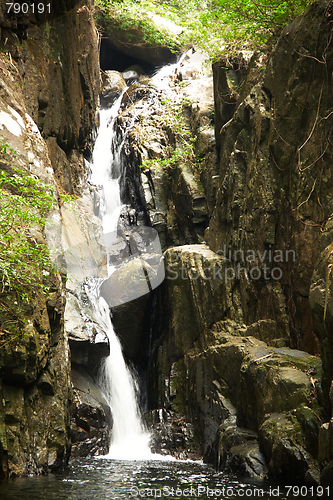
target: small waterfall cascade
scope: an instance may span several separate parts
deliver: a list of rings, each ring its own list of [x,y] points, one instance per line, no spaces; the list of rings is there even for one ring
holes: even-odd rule
[[[112,412],[113,422],[112,436],[109,453],[106,457],[117,459],[167,459],[169,458],[152,454],[149,447],[149,435],[142,425],[137,397],[138,385],[135,377],[127,366],[123,357],[121,344],[114,331],[107,302],[99,294],[100,280],[91,279],[86,286],[86,292],[95,308],[95,315],[107,334],[110,347],[110,354],[105,360],[100,372],[100,384]],[[91,168],[92,172],[90,182],[99,188],[100,200],[100,214],[102,219],[104,238],[107,247],[110,243],[110,237],[116,234],[118,221],[122,206],[120,198],[119,180],[121,173],[121,151],[127,135],[133,126],[136,117],[134,116],[128,125],[121,140],[117,139],[115,123],[122,101],[123,93],[109,109],[100,109],[100,126],[94,148]],[[166,66],[157,72],[151,80],[153,87],[167,91],[169,76],[175,73],[177,66],[181,63],[182,57],[178,63]],[[112,274],[114,267],[108,263],[108,276]]]
[[[137,381],[127,366],[123,357],[121,344],[114,331],[110,316],[109,308],[104,298],[99,296],[99,281],[90,280],[86,286],[86,291],[95,309],[95,314],[108,337],[110,349],[110,355],[105,359],[100,372],[100,385],[112,412],[113,421],[112,436],[108,458],[127,459],[142,459],[151,457],[149,446],[149,434],[145,431],[141,421],[137,398]],[[118,146],[116,143],[115,122],[122,98],[122,94],[116,101],[111,108],[100,110],[100,126],[93,153],[91,183],[98,186],[100,195],[100,213],[102,218],[104,238],[106,240],[116,233],[120,211],[122,207],[119,188],[119,178],[112,178],[120,171],[120,153],[124,140]],[[108,276],[112,274],[114,267],[108,264]],[[110,245],[110,240],[105,242]]]

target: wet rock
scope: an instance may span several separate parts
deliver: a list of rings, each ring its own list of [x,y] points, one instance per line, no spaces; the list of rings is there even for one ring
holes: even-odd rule
[[[261,445],[269,462],[270,475],[279,481],[286,480],[293,484],[297,483],[304,484],[304,481],[313,484],[319,483],[319,470],[318,465],[303,446],[303,439],[300,426],[293,414],[289,413],[273,414],[265,420],[259,430],[259,437]]]
[[[122,72],[124,73],[132,71],[136,73],[137,75],[141,76],[145,75],[145,71],[144,70],[139,64],[134,64],[136,65],[132,65],[124,70],[126,71]]]
[[[149,87],[140,83],[135,82],[131,84],[124,94],[121,105],[122,108],[126,108],[129,106],[133,105],[135,102],[140,100],[146,97],[147,98],[150,96],[151,90]]]
[[[150,292],[143,296],[112,308],[112,322],[116,333],[121,342],[125,359],[129,360],[140,371],[146,367],[149,358],[151,346],[150,332],[148,330],[152,315],[154,312],[154,297]]]
[[[268,471],[265,458],[260,450],[258,440],[258,436],[255,432],[240,428],[236,424],[236,417],[234,416],[225,420],[220,426],[217,433],[215,441],[208,448],[204,457],[205,461],[214,465],[217,470],[224,470],[231,473],[235,473],[245,478],[254,478],[258,480],[264,480],[267,476]]]
[[[144,75],[144,72],[140,65],[133,65],[125,70],[122,74],[122,75],[125,80],[127,85],[129,86],[135,83],[139,82],[141,74],[142,75]]]
[[[193,425],[185,420],[184,416],[162,409],[152,411],[144,415],[144,419],[151,434],[150,447],[152,452],[163,455],[170,455],[182,460],[191,459],[197,459],[200,455],[200,449],[199,444],[195,439]]]
[[[76,365],[71,371],[71,378],[74,389],[72,418],[71,425],[71,436],[72,446],[71,455],[73,458],[93,456],[107,454],[109,450],[110,440],[110,435],[112,427],[112,418],[110,409],[92,377],[81,367]]]
[[[65,323],[71,350],[71,358],[72,362],[86,367],[93,372],[97,369],[102,359],[109,355],[109,347],[107,335],[105,331],[100,325],[97,317],[94,316],[94,308],[84,290],[83,289],[76,291],[68,291],[65,312]]]
[[[202,276],[194,280],[186,293],[175,294],[185,285],[179,278],[167,285],[174,293],[170,296],[177,299],[172,303],[171,324],[167,326],[173,337],[163,337],[155,344],[156,361],[154,367],[158,374],[156,384],[165,405],[181,412],[193,422],[206,460],[229,470],[239,471],[251,477],[264,477],[266,473],[265,462],[261,453],[267,458],[267,473],[273,478],[278,461],[270,461],[270,456],[260,440],[259,448],[255,435],[269,414],[295,411],[295,417],[289,428],[299,429],[298,445],[302,447],[306,458],[304,467],[301,459],[297,464],[299,477],[318,477],[318,467],[315,463],[316,455],[316,438],[319,428],[320,416],[316,418],[317,406],[317,396],[320,392],[319,378],[321,367],[320,360],[304,352],[285,348],[270,347],[265,343],[248,335],[248,331],[255,331],[257,324],[248,326],[229,320],[220,320],[209,329],[212,316],[200,316],[200,304],[204,303],[206,292],[214,290],[216,294],[218,289],[210,280],[205,281]],[[195,264],[189,259],[182,269],[194,269],[201,275],[200,259]],[[200,303],[189,312],[185,308],[192,303],[190,299],[192,292],[201,298]],[[190,324],[192,317],[197,329],[188,332],[185,325]],[[281,440],[288,439],[288,429],[281,427]],[[185,247],[176,249],[179,254],[185,256]],[[210,254],[202,249],[201,258]],[[193,247],[187,247],[189,258]],[[180,361],[172,362],[174,357],[180,357]],[[208,305],[205,311],[213,314]],[[177,269],[177,263],[168,273]],[[238,426],[245,430],[236,429],[236,417]],[[201,266],[207,272],[209,266]],[[254,443],[249,444],[248,439]]]
[[[102,89],[100,96],[100,102],[101,108],[106,108],[110,107],[126,88],[127,84],[122,74],[117,71],[106,70],[104,74],[104,81]]]
[[[100,291],[102,296],[111,308],[120,305],[147,294],[150,292],[149,284],[151,279],[153,280],[156,275],[154,270],[144,259],[138,258],[134,258],[126,262],[125,262],[116,269],[108,279],[103,282]]]
[[[258,480],[262,480],[267,478],[267,467],[265,458],[259,447],[258,443],[253,442],[251,443],[247,443],[234,446],[230,449],[230,455],[227,466],[227,470],[242,477],[249,478],[254,478]]]
[[[176,125],[172,126],[168,118],[162,119],[166,111],[164,99],[159,97],[160,93],[158,85],[152,77],[150,84],[143,86],[141,77],[140,82],[132,85],[124,95],[122,109],[126,107],[117,121],[124,131],[128,122],[134,123],[124,147],[127,157],[122,160],[125,166],[125,172],[120,181],[122,200],[131,204],[135,210],[141,209],[154,228],[158,231],[163,249],[168,245],[202,242],[208,219],[205,193],[198,174],[198,167],[190,160],[179,159],[176,163],[168,164],[169,155],[167,146],[176,151],[183,149],[182,139],[175,134]],[[168,97],[172,98],[178,108],[183,101],[181,128],[184,134],[195,136],[206,145],[201,147],[201,154],[207,168],[208,163],[214,163],[214,142],[211,121],[206,115],[211,114],[213,109],[212,77],[207,77],[204,82],[200,80],[201,90],[197,84],[195,88],[173,88],[168,90]],[[149,161],[141,170],[136,167],[147,160]],[[195,104],[191,105],[193,97]],[[156,162],[150,161],[156,158]]]

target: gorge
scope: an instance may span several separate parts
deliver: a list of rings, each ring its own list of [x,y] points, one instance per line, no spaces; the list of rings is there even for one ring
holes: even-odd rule
[[[39,281],[23,282],[25,265],[29,271],[30,258],[16,253],[10,262],[15,274],[4,264],[9,257],[5,229],[1,229],[0,359],[0,480],[55,472],[41,483],[33,478],[3,482],[0,487],[8,498],[20,498],[19,484],[37,498],[33,484],[50,485],[67,498],[84,498],[80,485],[85,484],[87,499],[94,497],[99,481],[106,490],[98,489],[99,498],[129,498],[126,482],[134,488],[132,496],[154,497],[153,491],[174,486],[180,490],[191,484],[200,498],[212,496],[197,489],[203,484],[213,488],[250,488],[262,483],[267,499],[271,487],[302,485],[305,498],[330,497],[333,464],[332,431],[332,299],[331,295],[332,131],[332,9],[330,0],[315,0],[305,12],[287,25],[273,43],[253,53],[225,54],[210,67],[200,49],[184,47],[176,54],[164,45],[151,48],[138,31],[132,33],[133,43],[103,19],[103,39],[96,29],[93,1],[50,1],[50,12],[7,15],[5,2],[1,4],[0,104],[1,142],[0,164],[1,178],[1,228],[9,222],[5,218],[8,196],[17,197],[17,185],[7,179],[24,179],[22,171],[46,184],[36,187],[35,196],[49,189],[54,203],[47,215],[51,224],[36,220],[31,226],[16,213],[19,228],[40,252],[52,232],[59,273],[39,268]],[[101,364],[111,362],[112,380],[124,381],[128,368],[116,365],[120,351],[113,330],[121,342],[124,359],[137,380],[127,391],[140,394],[138,405],[149,433],[151,453],[178,459],[164,463],[119,461],[120,455],[108,456],[110,443],[117,444],[117,426],[126,420],[112,409],[115,398],[101,382]],[[123,474],[122,487],[114,489],[107,483]],[[93,298],[97,286],[86,278],[96,278],[102,299]],[[109,110],[114,103],[119,109],[116,114]],[[104,183],[105,199],[98,187]]]

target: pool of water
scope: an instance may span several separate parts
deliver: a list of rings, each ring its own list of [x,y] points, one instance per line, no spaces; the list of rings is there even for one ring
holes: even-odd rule
[[[211,467],[200,462],[162,461],[121,461],[101,458],[72,460],[64,472],[55,475],[21,478],[4,483],[0,485],[0,500],[116,500],[143,499],[150,500],[155,498],[181,500],[188,498],[196,500],[239,498],[262,498],[266,500],[277,498],[283,500],[296,499],[331,498],[328,491],[320,487],[295,487],[289,491],[277,486],[245,483],[223,473],[214,471]]]

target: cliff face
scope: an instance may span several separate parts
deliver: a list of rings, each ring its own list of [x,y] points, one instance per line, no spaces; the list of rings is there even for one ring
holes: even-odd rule
[[[0,169],[6,171],[18,167],[53,186],[55,207],[61,193],[81,194],[86,187],[84,158],[89,137],[96,124],[96,111],[100,82],[98,48],[98,38],[92,14],[93,1],[55,1],[50,1],[50,13],[38,14],[7,14],[5,2],[1,2],[0,17],[1,39],[0,73],[1,83],[1,142],[11,148],[1,154]],[[70,449],[69,431],[71,415],[72,393],[70,378],[70,360],[68,342],[64,329],[65,286],[59,275],[47,278],[44,284],[49,286],[49,293],[35,292],[28,287],[24,296],[14,289],[1,292],[0,326],[1,330],[0,375],[0,477],[45,472],[59,468],[67,462]],[[36,239],[46,244],[41,229],[36,227]],[[15,323],[15,335],[8,335],[8,326]]]
[[[313,335],[308,297],[312,274],[318,254],[319,236],[332,210],[332,179],[330,169],[332,154],[330,135],[332,126],[331,103],[331,81],[332,47],[330,40],[332,25],[326,2],[315,2],[306,16],[297,19],[285,28],[278,42],[270,53],[261,54],[251,61],[245,74],[245,82],[240,83],[245,71],[235,65],[226,70],[222,60],[214,65],[216,88],[215,96],[218,126],[216,131],[217,145],[220,152],[219,173],[219,188],[208,231],[206,235],[209,246],[215,251],[226,249],[231,251],[232,261],[231,266],[237,271],[238,263],[253,273],[247,279],[243,270],[240,274],[241,305],[244,322],[249,323],[261,319],[274,319],[289,335],[292,346],[316,353],[316,341]],[[231,92],[236,103],[226,105],[223,93],[223,82],[233,74],[237,77]],[[285,312],[280,311],[283,302]],[[288,319],[282,318],[286,312]]]
[[[332,61],[330,1],[316,1],[308,12],[287,27],[271,52],[255,55],[251,60],[219,61],[214,66],[215,117],[211,78],[183,65],[174,78],[172,96],[167,97],[146,78],[132,85],[125,95],[118,126],[125,129],[127,119],[134,120],[124,149],[127,160],[121,183],[123,201],[129,204],[122,216],[130,225],[150,220],[160,237],[165,252],[166,280],[156,293],[114,311],[115,325],[125,344],[125,354],[148,378],[150,408],[167,410],[153,413],[149,417],[173,441],[169,431],[175,423],[179,456],[186,456],[190,446],[205,453],[205,459],[218,467],[262,479],[268,472],[272,478],[314,482],[330,482],[333,456],[327,443],[332,439],[332,423],[322,423],[330,417],[332,299],[330,289],[331,274],[332,150],[330,133],[332,126],[331,85]],[[0,477],[45,472],[64,466],[69,454],[72,398],[75,416],[72,420],[73,456],[83,456],[107,449],[109,437],[105,422],[109,410],[87,371],[109,352],[105,336],[82,306],[77,289],[72,284],[65,314],[65,285],[58,274],[44,279],[50,293],[3,290],[0,294]],[[2,50],[0,60],[1,95],[0,112],[0,142],[11,147],[0,154],[0,170],[8,173],[15,165],[54,186],[56,206],[62,193],[80,196],[80,213],[93,214],[89,188],[85,178],[85,156],[90,154],[89,137],[95,126],[99,90],[98,39],[92,15],[92,1],[52,1],[50,15],[5,15],[5,1],[0,16]],[[74,398],[69,375],[70,360],[65,320],[72,350]],[[320,385],[321,365],[316,355],[322,347],[324,374],[323,393]],[[194,425],[195,435],[185,426],[183,416]],[[35,238],[45,243],[41,228],[36,228]],[[193,135],[194,149],[187,149],[186,138]],[[105,341],[93,345],[98,332]],[[96,405],[93,418],[89,410]]]
[[[200,176],[206,197],[209,221],[204,239],[207,245],[186,245],[169,249],[165,255],[167,278],[158,292],[154,331],[155,339],[150,368],[151,407],[162,406],[185,414],[200,432],[206,459],[219,467],[256,476],[265,475],[265,459],[269,476],[280,480],[293,470],[293,481],[319,481],[320,471],[324,483],[329,476],[331,455],[323,446],[324,436],[331,435],[331,425],[323,423],[331,416],[322,409],[329,408],[329,390],[332,378],[330,327],[331,321],[330,270],[331,230],[329,222],[332,210],[331,141],[332,119],[331,85],[332,63],[332,26],[328,1],[318,1],[302,16],[286,27],[273,49],[253,56],[251,60],[222,60],[214,64],[214,81],[216,144],[219,157],[217,169],[204,169]],[[301,349],[315,355],[323,351],[324,375],[323,393],[320,384],[321,369],[317,357],[290,348]],[[282,401],[283,387],[290,387]],[[309,297],[312,278],[311,307]]]

